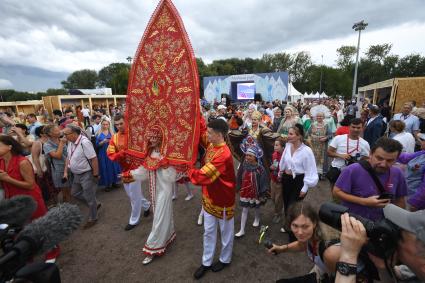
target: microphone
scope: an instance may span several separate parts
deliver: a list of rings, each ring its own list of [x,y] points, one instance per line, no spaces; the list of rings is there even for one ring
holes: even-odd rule
[[[55,245],[67,238],[72,232],[78,228],[82,220],[82,216],[78,206],[66,203],[50,209],[44,216],[37,219],[25,226],[23,230],[18,234],[17,241],[25,239],[30,239],[37,244],[36,250],[38,254],[42,254],[55,247]]]
[[[49,210],[47,214],[35,220],[31,223],[25,226],[23,230],[18,234],[17,238],[13,244],[0,259],[0,274],[5,273],[9,276],[14,274],[18,270],[25,265],[29,258],[38,254],[43,254],[51,249],[60,242],[68,237],[72,232],[78,228],[82,220],[82,216],[78,206],[69,204],[62,204]]]
[[[4,199],[0,201],[0,224],[7,224],[12,227],[19,228],[26,224],[33,214],[37,207],[37,203],[33,199],[32,197],[25,195],[20,195],[8,199]]]

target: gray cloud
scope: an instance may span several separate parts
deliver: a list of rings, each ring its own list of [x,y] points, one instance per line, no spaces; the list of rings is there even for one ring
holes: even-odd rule
[[[173,1],[183,19],[197,57],[201,57],[209,61],[214,59],[232,57],[257,57],[266,52],[282,51],[307,42],[344,37],[354,34],[351,27],[354,22],[364,19],[369,23],[368,31],[374,31],[407,23],[424,23],[423,2],[419,0],[405,1],[398,0],[350,1],[326,0],[322,1],[306,0],[271,0],[267,1],[255,0],[240,1],[236,0],[219,1],[207,0],[192,1],[178,0]],[[70,72],[83,68],[98,69],[112,62],[125,62],[126,56],[133,56],[150,17],[159,1],[67,0],[60,1],[46,0],[33,1],[27,0],[3,0],[0,4],[0,17],[2,21],[0,32],[0,62],[7,65],[28,66],[55,72]]]

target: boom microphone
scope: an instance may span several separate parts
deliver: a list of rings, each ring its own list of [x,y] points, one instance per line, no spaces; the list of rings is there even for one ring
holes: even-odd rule
[[[7,224],[12,227],[19,228],[23,226],[29,220],[36,209],[37,204],[32,197],[24,195],[16,196],[9,199],[5,199],[0,201],[0,224]]]
[[[25,228],[18,234],[17,241],[24,239],[30,239],[37,243],[37,253],[42,254],[55,247],[55,245],[67,238],[72,232],[78,228],[82,220],[82,216],[78,206],[69,204],[62,204],[48,211],[46,215],[35,220],[31,223],[25,226]]]
[[[76,205],[67,204],[63,204],[51,209],[46,215],[35,220],[31,223],[25,226],[23,230],[18,234],[17,238],[13,243],[9,244],[6,250],[4,250],[5,254],[0,257],[0,282],[6,281],[13,277],[16,272],[25,265],[30,258],[37,254],[42,254],[50,250],[67,237],[75,230],[79,227],[82,217],[80,210]]]

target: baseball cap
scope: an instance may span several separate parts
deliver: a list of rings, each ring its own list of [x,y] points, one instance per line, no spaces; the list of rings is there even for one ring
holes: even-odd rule
[[[419,133],[418,136],[419,139],[423,141],[425,141],[425,133]]]
[[[219,110],[223,109],[227,109],[226,106],[222,105],[218,105],[217,109]]]
[[[413,212],[408,211],[397,206],[392,204],[387,204],[383,210],[385,218],[389,220],[401,228],[416,235],[416,238],[425,244],[425,210],[421,210]]]

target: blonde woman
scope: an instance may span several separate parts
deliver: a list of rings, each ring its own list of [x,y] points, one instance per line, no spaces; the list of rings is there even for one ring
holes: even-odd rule
[[[113,188],[119,187],[119,181],[118,176],[121,172],[121,169],[118,163],[110,160],[107,155],[107,149],[110,141],[114,133],[112,129],[111,121],[108,117],[103,117],[101,121],[101,126],[96,135],[96,149],[98,157],[100,178],[98,186],[104,186],[107,193]]]
[[[277,131],[285,140],[286,141],[288,135],[289,129],[297,124],[302,124],[302,122],[300,118],[295,114],[297,113],[296,109],[292,106],[289,105],[285,107],[284,112],[284,117],[281,122]]]

